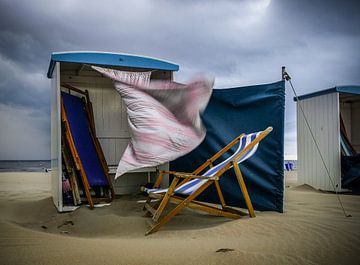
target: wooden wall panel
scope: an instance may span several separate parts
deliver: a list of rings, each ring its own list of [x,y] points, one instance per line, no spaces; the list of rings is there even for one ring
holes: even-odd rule
[[[104,78],[97,74],[91,74],[86,72],[87,76],[82,75],[78,76],[71,72],[64,72],[61,76],[61,82],[70,84],[82,90],[88,90],[93,107],[94,117],[97,136],[99,140],[107,162],[108,166],[117,166],[130,138],[129,135],[126,108],[125,104],[109,79]],[[115,194],[128,194],[140,191],[139,187],[147,182],[148,172],[137,172],[135,173],[129,173],[122,176],[114,182]],[[151,180],[154,182],[156,173],[152,167],[151,172]],[[168,170],[168,163],[159,166],[159,168]],[[167,178],[164,178],[164,183],[168,184]]]

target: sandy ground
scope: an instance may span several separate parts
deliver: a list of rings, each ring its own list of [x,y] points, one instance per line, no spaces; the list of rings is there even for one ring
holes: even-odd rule
[[[252,219],[247,217],[237,220],[231,220],[188,211],[176,217],[160,231],[147,237],[143,236],[147,226],[142,211],[142,204],[136,203],[140,196],[126,196],[118,198],[111,206],[93,210],[83,207],[72,213],[57,213],[50,197],[50,175],[45,173],[0,173],[0,264],[170,264],[360,264],[360,196],[342,195],[341,198],[347,211],[353,216],[345,218],[334,194],[320,192],[305,186],[296,186],[296,176],[292,175],[286,177],[285,213],[281,214],[273,212],[258,212],[256,218]],[[232,251],[215,252],[220,249],[228,249]]]

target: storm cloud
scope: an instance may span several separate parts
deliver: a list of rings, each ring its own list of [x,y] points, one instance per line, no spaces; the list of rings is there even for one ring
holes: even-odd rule
[[[82,1],[78,0],[54,1],[10,1],[0,0],[0,159],[47,159],[50,155],[50,81],[45,77],[51,53],[55,51],[90,50],[131,53],[155,57],[176,62],[180,65],[180,71],[176,75],[176,81],[185,82],[198,73],[203,73],[214,76],[216,89],[277,81],[280,77],[281,66],[285,65],[293,78],[293,83],[300,94],[335,86],[360,83],[359,66],[360,28],[359,5],[357,1],[306,1],[265,0],[249,1],[150,1]],[[285,153],[289,155],[296,155],[296,133],[295,106],[292,100],[293,93],[287,88]]]

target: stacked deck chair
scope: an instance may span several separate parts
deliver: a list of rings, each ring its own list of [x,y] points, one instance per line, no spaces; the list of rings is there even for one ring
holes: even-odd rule
[[[144,208],[147,217],[153,217],[149,224],[150,228],[146,233],[146,235],[157,231],[163,225],[169,221],[185,207],[201,210],[211,214],[235,219],[241,217],[244,213],[234,208],[227,206],[219,184],[219,180],[227,170],[233,168],[236,174],[250,217],[255,217],[254,210],[240,169],[239,164],[251,157],[256,151],[260,141],[266,137],[273,129],[269,126],[266,130],[255,133],[241,135],[236,138],[230,143],[193,172],[189,173],[168,171],[161,171],[157,180],[152,189],[144,188],[148,195]],[[195,200],[200,194],[214,183],[221,205],[220,207],[201,202]],[[160,189],[159,186],[165,173],[174,177],[168,189]],[[238,143],[238,149],[227,159],[216,165],[212,164],[216,161]],[[178,205],[162,217],[164,211],[169,202],[176,204]],[[156,199],[154,203],[153,199]]]
[[[92,209],[96,203],[107,203],[112,201],[114,197],[114,191],[110,177],[109,177],[107,164],[99,142],[96,135],[92,107],[89,97],[88,91],[83,91],[66,84],[61,86],[67,88],[69,93],[65,92],[61,92],[61,115],[63,131],[63,158],[68,158],[64,160],[67,169],[73,164],[75,169],[71,171],[70,177],[76,170],[76,174],[80,177],[83,192],[90,207]],[[79,97],[73,94],[81,95],[83,97]]]

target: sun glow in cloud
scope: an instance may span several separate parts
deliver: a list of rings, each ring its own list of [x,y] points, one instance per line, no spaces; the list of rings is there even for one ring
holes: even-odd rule
[[[233,17],[231,21],[234,25],[235,26],[240,29],[247,29],[253,26],[256,26],[262,22],[263,22],[263,18],[264,16],[267,12],[268,8],[271,3],[271,0],[256,0],[252,1],[248,1],[237,7],[238,15]]]
[[[260,0],[256,1],[251,1],[251,4],[252,8],[258,11],[263,11],[267,9],[267,7],[271,4],[271,0]]]

